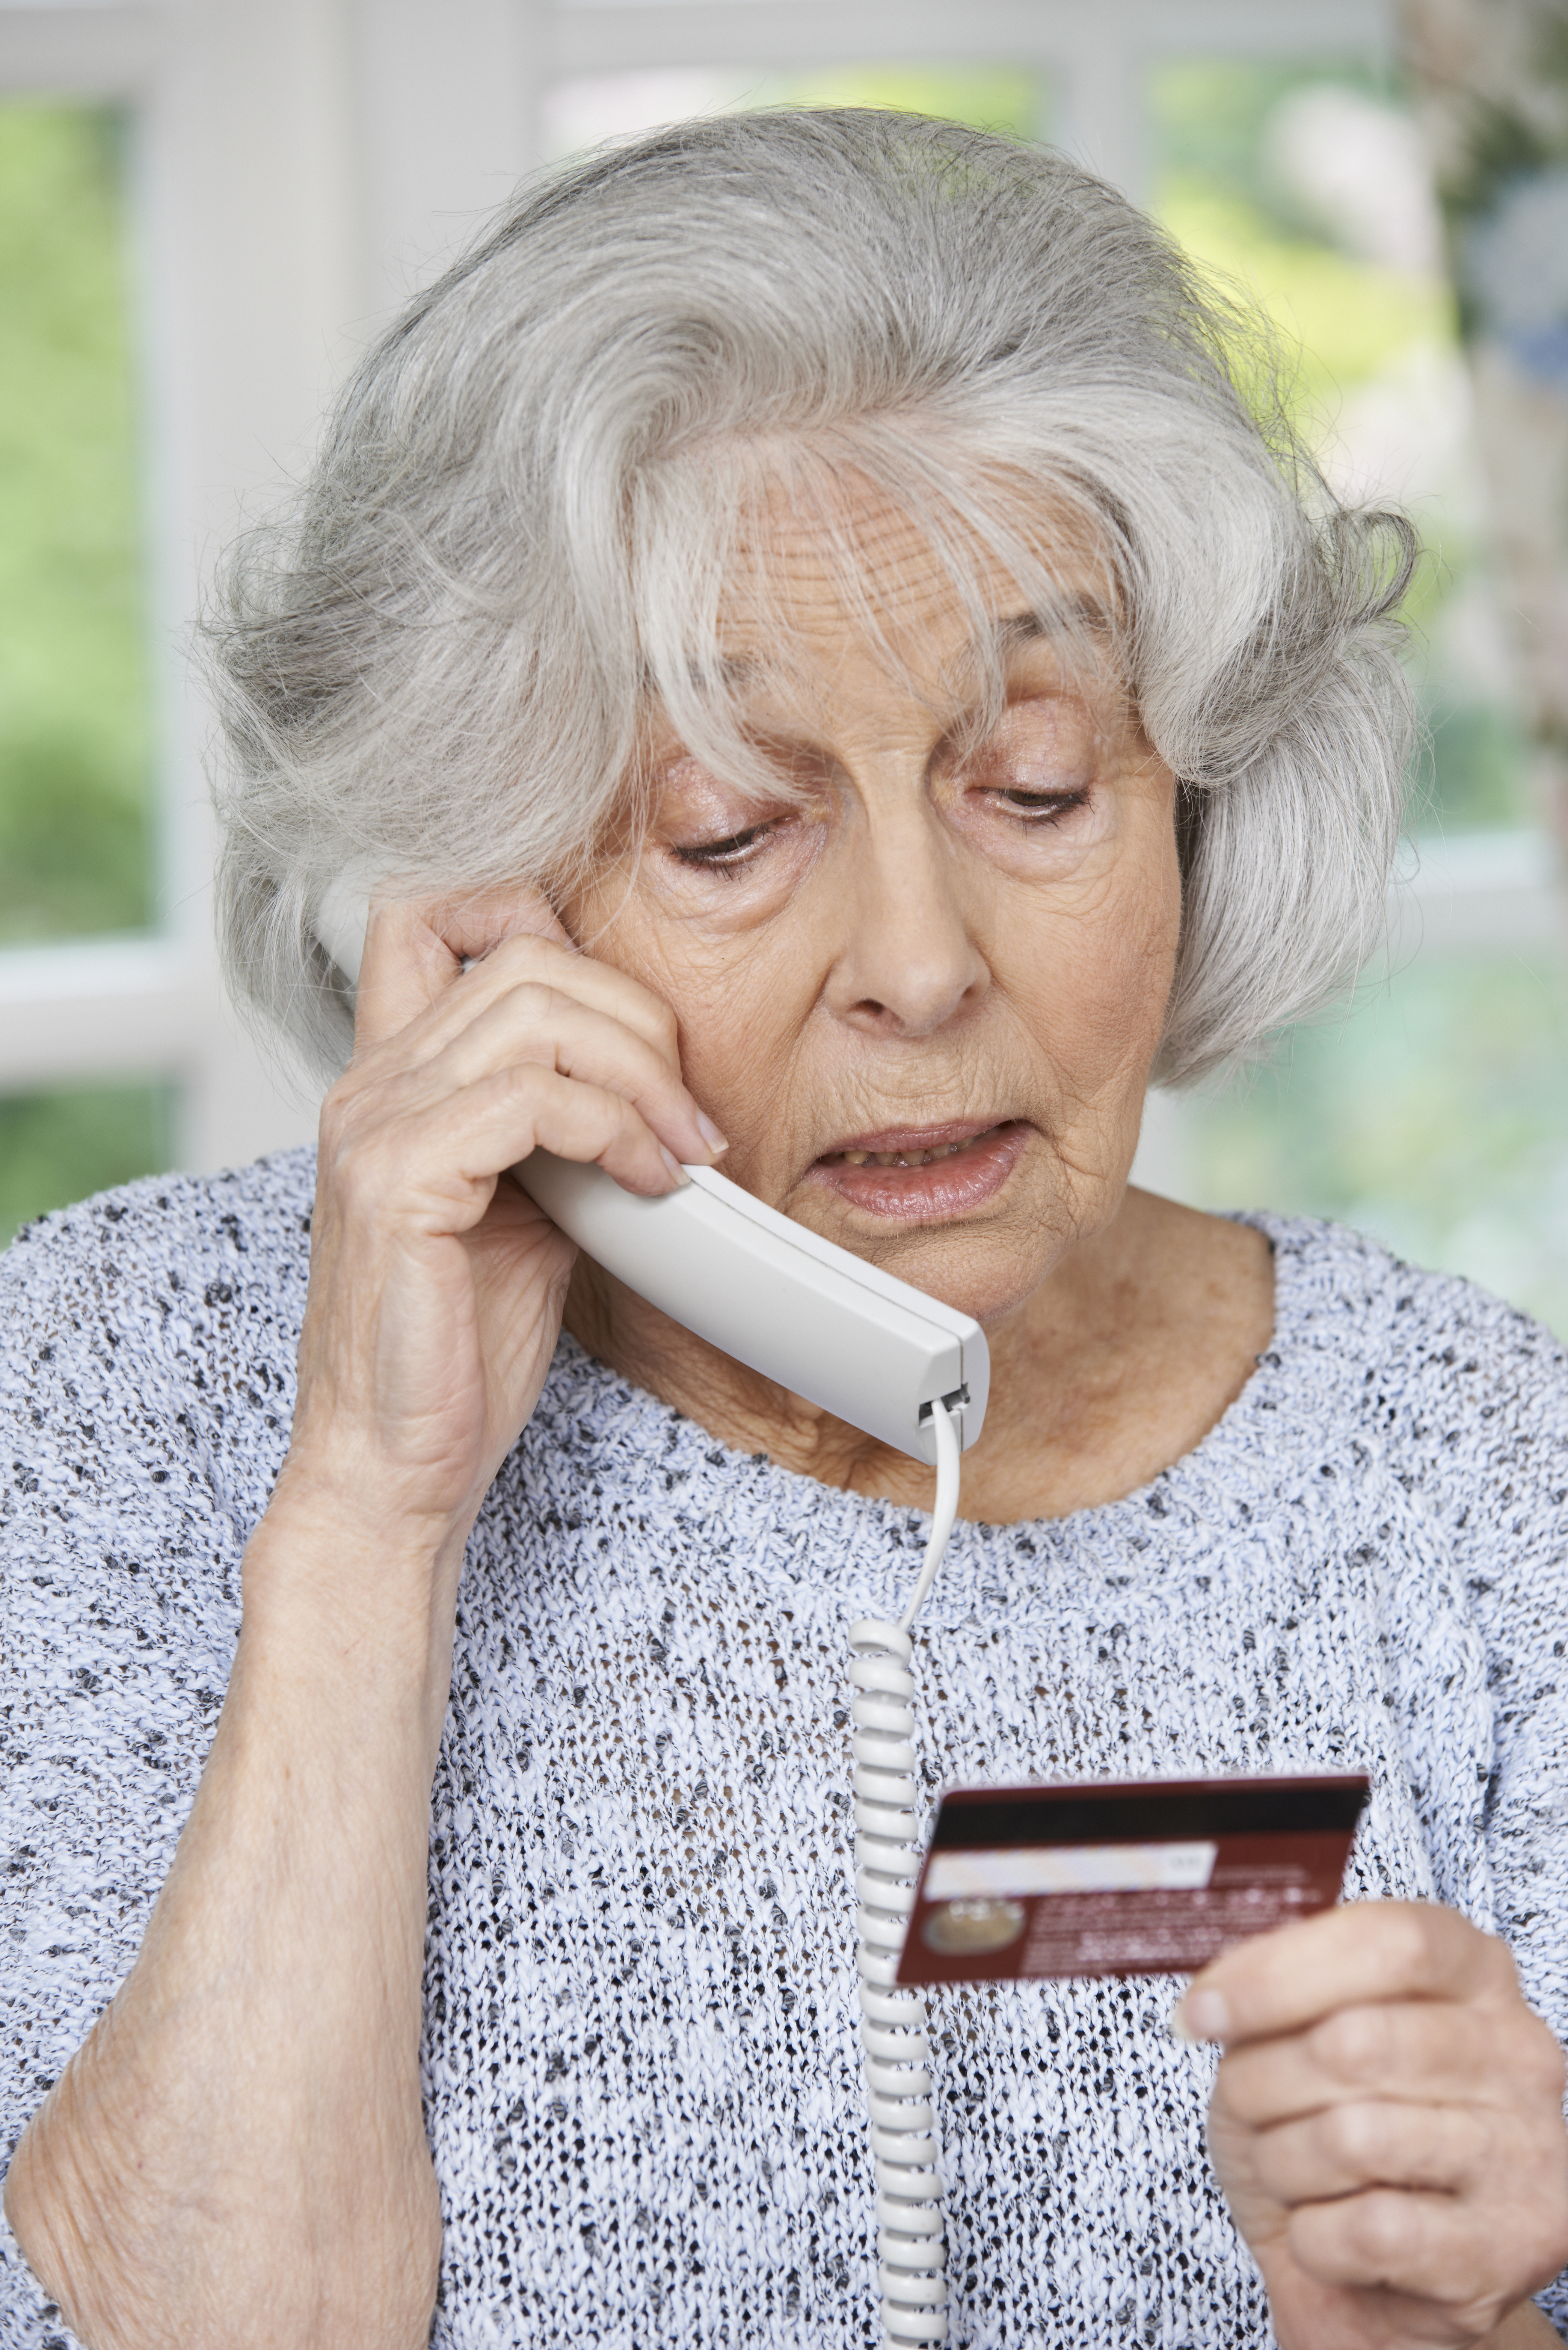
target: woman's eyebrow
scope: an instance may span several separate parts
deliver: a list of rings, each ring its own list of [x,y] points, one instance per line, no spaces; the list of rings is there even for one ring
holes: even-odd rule
[[[1095,641],[1102,647],[1112,636],[1112,621],[1105,605],[1091,594],[1072,595],[1000,618],[964,643],[943,667],[958,691],[966,690],[957,681],[1004,669],[1014,657],[1036,643]],[[699,693],[717,688],[718,700],[733,707],[753,695],[776,690],[782,681],[777,663],[756,654],[724,652],[706,680],[692,676],[689,682]],[[658,711],[661,703],[651,673],[645,664],[642,681],[645,699],[651,710]],[[803,712],[804,741],[812,732]]]
[[[1110,646],[1112,621],[1104,605],[1089,594],[1073,596],[1002,617],[969,640],[943,665],[946,686],[956,700],[971,700],[978,688],[983,702],[988,681],[992,689],[1004,681],[1011,663],[1036,645],[1089,649],[1101,657]]]
[[[1112,618],[1103,603],[1085,592],[998,619],[981,644],[970,643],[971,653],[985,649],[1002,659],[1033,642],[1085,636],[1107,641],[1112,634]]]

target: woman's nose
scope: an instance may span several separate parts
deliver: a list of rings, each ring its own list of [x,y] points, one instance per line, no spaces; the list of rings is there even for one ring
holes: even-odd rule
[[[827,1007],[852,1024],[910,1039],[931,1035],[980,1000],[991,984],[990,966],[973,937],[944,842],[929,814],[923,812],[883,837],[862,839],[860,854],[848,859],[843,877],[842,946],[824,992]]]

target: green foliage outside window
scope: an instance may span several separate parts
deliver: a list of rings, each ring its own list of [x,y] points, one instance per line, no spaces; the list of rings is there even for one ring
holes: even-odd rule
[[[1355,1008],[1337,1019],[1293,1032],[1272,1066],[1201,1109],[1189,1138],[1193,1161],[1186,1194],[1199,1204],[1257,1206],[1334,1218],[1376,1235],[1408,1262],[1467,1274],[1568,1334],[1568,969],[1560,954],[1497,952],[1420,958],[1386,984],[1365,986]]]
[[[1293,98],[1326,89],[1400,112],[1405,101],[1397,81],[1362,62],[1329,59],[1278,64],[1210,59],[1165,65],[1149,78],[1157,213],[1201,267],[1246,288],[1271,316],[1290,375],[1290,401],[1310,442],[1331,440],[1345,399],[1381,381],[1396,388],[1416,369],[1453,359],[1458,345],[1458,310],[1446,273],[1395,266],[1346,248],[1329,233],[1281,168],[1272,131]],[[1529,816],[1525,744],[1518,713],[1505,691],[1482,692],[1446,673],[1441,638],[1450,598],[1464,594],[1484,560],[1477,522],[1447,505],[1417,511],[1427,554],[1405,611],[1430,737],[1414,810],[1416,821],[1447,830],[1518,823]]]
[[[124,203],[124,125],[112,110],[78,105],[9,99],[0,104],[0,948],[145,927],[151,918],[149,679],[139,510],[141,482]],[[171,1151],[171,1089],[104,1085],[0,1100],[0,1244],[43,1211],[166,1165]]]
[[[49,1210],[166,1167],[172,1152],[173,1089],[164,1087],[108,1085],[0,1099],[0,1248],[25,1224]]]
[[[1198,1206],[1261,1206],[1338,1218],[1378,1236],[1411,1261],[1474,1277],[1568,1332],[1568,971],[1561,955],[1499,947],[1491,951],[1406,957],[1391,976],[1366,982],[1353,1008],[1282,1039],[1272,1066],[1188,1106],[1179,1189]],[[1210,60],[1165,66],[1150,78],[1159,215],[1203,265],[1248,287],[1269,311],[1295,365],[1293,400],[1308,437],[1330,440],[1344,402],[1380,384],[1397,404],[1401,385],[1446,367],[1461,387],[1455,300],[1437,271],[1392,267],[1335,241],[1282,174],[1272,129],[1299,93],[1327,89],[1398,111],[1399,89],[1355,63],[1272,64]],[[1431,740],[1412,818],[1462,843],[1467,828],[1515,826],[1531,816],[1523,726],[1504,679],[1485,691],[1465,670],[1459,624],[1486,585],[1483,516],[1449,498],[1417,508],[1428,556],[1407,610]]]
[[[140,927],[150,920],[149,691],[139,517],[141,485],[122,195],[122,126],[115,114],[93,107],[9,100],[0,104],[0,946]]]

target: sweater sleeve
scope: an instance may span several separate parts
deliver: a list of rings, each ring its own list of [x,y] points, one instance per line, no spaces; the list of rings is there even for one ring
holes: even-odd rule
[[[1492,1748],[1483,1817],[1498,1930],[1511,1947],[1525,1996],[1568,2047],[1568,1352],[1543,1326],[1470,1284],[1393,1268],[1392,1345],[1376,1406],[1394,1463],[1416,1506],[1438,1523],[1458,1567],[1484,1643],[1492,1714]],[[1558,2331],[1568,2333],[1568,2272],[1539,2297]]]
[[[0,1933],[8,1955],[0,1987],[0,2164],[6,2164],[27,2121],[131,1966],[192,1798],[225,1689],[238,1624],[238,1574],[244,1543],[270,1490],[288,1429],[294,1347],[286,1279],[268,1263],[271,1217],[254,1218],[254,1170],[234,1188],[170,1181],[134,1186],[33,1226],[0,1261]],[[0,2241],[0,2350],[36,2350],[69,2340],[6,2232]]]
[[[1528,1997],[1568,2045],[1568,1353],[1544,1327],[1465,1281],[1411,1274],[1396,1266],[1391,1359],[1380,1403],[1397,1473],[1419,1506],[1438,1523],[1457,1565],[1486,1648],[1493,1743],[1484,1817],[1498,1926],[1513,1949]]]

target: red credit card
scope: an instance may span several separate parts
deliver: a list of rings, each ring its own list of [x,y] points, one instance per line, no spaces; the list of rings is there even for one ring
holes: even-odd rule
[[[1366,1775],[1259,1777],[955,1789],[942,1795],[897,1976],[899,1983],[1194,1972],[1231,1944],[1332,1906],[1339,1899],[1351,1846],[1369,1793]]]

